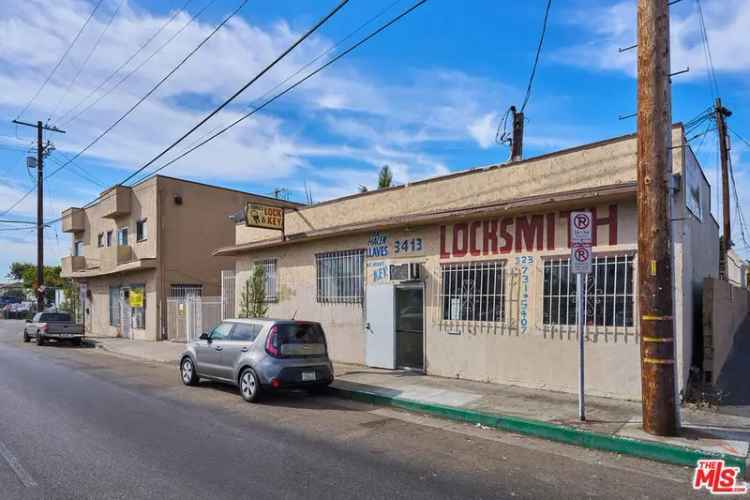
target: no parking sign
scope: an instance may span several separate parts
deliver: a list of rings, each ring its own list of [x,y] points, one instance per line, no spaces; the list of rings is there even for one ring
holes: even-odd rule
[[[570,214],[571,250],[571,272],[577,274],[586,274],[592,272],[592,216],[591,212],[585,211],[577,211]]]

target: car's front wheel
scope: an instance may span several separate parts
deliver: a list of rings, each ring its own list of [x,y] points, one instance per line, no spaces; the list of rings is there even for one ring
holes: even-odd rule
[[[254,371],[250,368],[246,368],[241,374],[239,378],[240,393],[244,400],[248,402],[257,402],[260,397],[261,389],[259,381]]]
[[[185,357],[182,361],[180,367],[181,375],[181,379],[184,384],[190,386],[194,386],[199,382],[199,378],[196,373],[194,364],[191,358]]]
[[[45,345],[45,340],[43,336],[38,332],[37,333],[36,339],[37,341],[37,345],[41,346]]]
[[[30,341],[30,337],[24,332],[23,336],[23,340],[25,343],[29,343]]]

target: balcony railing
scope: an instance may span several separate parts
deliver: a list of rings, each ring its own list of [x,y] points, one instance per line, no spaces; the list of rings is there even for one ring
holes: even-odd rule
[[[86,258],[83,256],[67,256],[62,258],[62,275],[68,275],[74,272],[82,271],[86,269]]]

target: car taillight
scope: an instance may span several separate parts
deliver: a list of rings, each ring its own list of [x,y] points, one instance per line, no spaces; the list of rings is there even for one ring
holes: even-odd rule
[[[276,326],[273,326],[269,332],[267,338],[265,348],[266,352],[271,356],[277,358],[281,357],[280,347],[278,343],[278,330]]]
[[[42,324],[40,327],[40,331],[46,333],[48,329],[48,325],[46,324]]]

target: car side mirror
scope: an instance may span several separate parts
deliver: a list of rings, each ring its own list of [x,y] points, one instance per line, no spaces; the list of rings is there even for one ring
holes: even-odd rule
[[[209,340],[209,335],[208,333],[204,333],[200,335],[199,339],[202,340]]]

